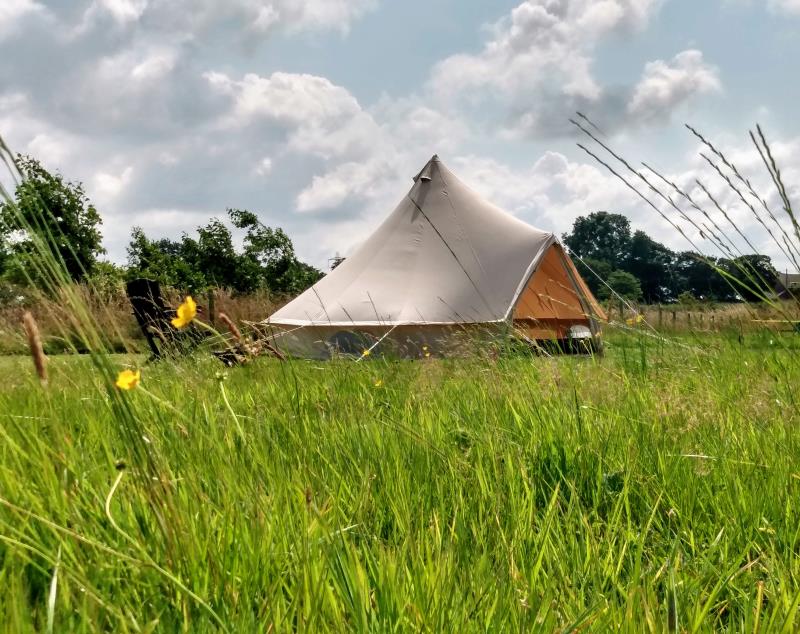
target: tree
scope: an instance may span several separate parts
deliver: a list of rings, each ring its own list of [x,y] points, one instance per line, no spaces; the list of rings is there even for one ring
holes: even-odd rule
[[[110,301],[124,293],[125,268],[108,261],[98,261],[95,265],[91,275],[87,278],[87,282],[90,286],[93,292],[105,301]]]
[[[609,263],[603,260],[597,260],[587,257],[588,258],[576,259],[574,262],[579,273],[595,297],[601,298],[605,287],[604,281],[607,280],[613,269]]]
[[[231,232],[220,219],[213,219],[205,226],[197,229],[199,239],[195,240],[184,234],[182,239],[180,253],[185,262],[194,270],[202,274],[207,286],[240,290],[240,270],[241,258],[235,251]]]
[[[296,259],[291,240],[282,229],[265,227],[251,211],[233,209],[228,212],[234,226],[245,231],[243,250],[239,253],[234,246],[231,231],[221,220],[215,219],[197,230],[197,238],[184,234],[179,242],[167,240],[151,241],[140,228],[134,228],[128,248],[129,277],[148,277],[159,280],[162,284],[193,292],[200,292],[212,287],[224,287],[239,293],[250,293],[262,287],[278,293],[299,293],[317,281],[322,275],[318,270]]]
[[[614,298],[618,295],[628,300],[636,301],[642,298],[642,290],[639,280],[631,274],[625,271],[619,270],[615,270],[610,274],[606,280],[608,287],[604,286],[601,290],[599,297],[601,299],[609,299],[612,295],[611,288],[614,292]]]
[[[713,300],[725,302],[736,301],[736,295],[730,285],[720,273],[718,269],[725,261],[706,257],[691,251],[687,251],[676,254],[674,269],[674,291],[676,297],[687,292],[696,298],[704,300]]]
[[[190,292],[199,292],[208,288],[208,283],[204,274],[192,266],[183,256],[183,243],[164,239],[153,241],[148,238],[140,227],[133,227],[131,239],[127,249],[128,257],[128,278],[144,277],[159,281],[163,285],[173,287]]]
[[[746,301],[762,301],[775,291],[779,275],[773,265],[769,256],[763,255],[751,254],[740,256],[725,263],[725,270],[731,275],[734,288],[739,295]]]
[[[105,252],[99,227],[101,223],[100,215],[88,199],[81,184],[67,181],[59,173],[51,174],[33,157],[18,155],[17,162],[23,178],[15,189],[14,201],[0,204],[0,243],[6,244],[1,250],[5,251],[11,275],[19,282],[38,279],[34,263],[41,261],[42,255],[37,249],[33,239],[37,238],[46,244],[62,264],[72,280],[82,280],[91,273],[97,261],[98,256]]]
[[[769,257],[760,255],[745,255],[732,259],[712,258],[690,251],[677,253],[650,238],[644,231],[638,230],[631,235],[629,223],[624,216],[606,212],[598,212],[576,219],[571,233],[564,234],[563,240],[575,257],[575,264],[589,287],[598,298],[608,297],[608,290],[598,277],[606,281],[616,272],[628,272],[639,282],[642,300],[651,303],[675,301],[682,294],[695,297],[698,301],[707,300],[726,302],[762,300],[774,291],[778,277]],[[620,276],[615,276],[616,281],[625,285]]]
[[[306,289],[322,277],[322,273],[313,267],[301,262],[296,258],[292,241],[281,228],[274,229],[263,224],[254,213],[247,210],[229,209],[228,213],[235,228],[246,230],[244,241],[244,255],[256,262],[261,269],[266,287],[273,291],[281,293],[297,293]]]
[[[569,248],[571,252],[582,258],[588,258],[605,261],[614,269],[622,268],[630,250],[631,234],[629,221],[625,216],[604,211],[591,213],[588,217],[580,217],[574,222],[572,232],[563,235],[563,241]]]
[[[628,251],[624,259],[622,269],[636,277],[640,282],[644,301],[650,303],[659,303],[675,299],[674,278],[675,253],[665,246],[651,239],[645,232],[638,230],[633,234],[628,246]]]

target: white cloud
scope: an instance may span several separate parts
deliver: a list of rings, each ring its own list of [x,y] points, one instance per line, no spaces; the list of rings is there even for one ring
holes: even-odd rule
[[[722,89],[718,70],[704,62],[702,51],[688,50],[678,54],[670,61],[656,60],[647,64],[641,79],[635,88],[627,108],[630,115],[639,121],[649,121],[668,120],[671,114],[677,107],[698,95],[717,92]]]
[[[160,135],[167,128],[174,128],[181,123],[173,109],[176,104],[183,102],[193,104],[199,102],[201,95],[193,94],[195,83],[182,67],[178,73],[181,56],[180,43],[163,44],[142,40],[86,62],[85,66],[65,72],[64,83],[69,89],[52,91],[46,96],[50,103],[44,103],[62,116],[68,114],[78,120],[91,120],[93,125],[119,131],[127,127],[143,138],[146,131],[157,130]]]
[[[382,136],[379,126],[346,89],[318,76],[277,72],[268,77],[248,74],[239,82],[222,73],[210,72],[204,75],[213,90],[230,99],[231,109],[219,122],[224,128],[239,130],[262,124],[272,124],[282,130],[289,150],[327,160],[373,155],[376,140]]]
[[[34,0],[3,0],[0,3],[0,41],[14,32],[18,27],[23,18],[30,15],[38,13],[43,13],[45,10],[43,6]]]
[[[151,82],[159,81],[166,77],[174,69],[177,58],[177,51],[173,49],[164,48],[148,51],[141,60],[137,60],[130,72],[131,79],[141,82]]]
[[[146,9],[148,5],[148,0],[95,0],[94,5],[98,9],[108,12],[117,23],[124,24],[139,20]]]
[[[466,104],[483,108],[487,102],[503,109],[507,128],[532,134],[545,134],[553,128],[553,119],[557,116],[560,130],[566,121],[565,114],[587,103],[597,103],[604,95],[604,91],[592,74],[594,50],[600,41],[611,34],[641,30],[645,27],[661,3],[657,0],[525,0],[508,15],[490,27],[490,37],[479,54],[456,54],[438,63],[432,73],[429,85],[434,95],[450,105]]]
[[[388,162],[374,155],[368,162],[349,162],[340,164],[322,176],[314,176],[312,183],[297,195],[297,211],[304,212],[336,208],[353,197],[364,199],[374,198],[380,193],[387,181],[394,182],[397,177],[395,159],[393,155]]]
[[[377,6],[377,0],[306,0],[299,2],[292,0],[285,0],[281,2],[276,2],[280,14],[288,16],[294,28],[304,29],[336,28],[345,33],[352,22]]]
[[[166,166],[173,166],[179,163],[180,158],[170,151],[166,150],[159,153],[158,157],[158,161],[161,165]]]
[[[254,31],[260,33],[267,33],[280,22],[280,15],[273,5],[268,5],[260,8],[250,28]]]
[[[100,203],[105,203],[110,202],[121,194],[131,181],[133,174],[133,166],[126,166],[119,175],[104,172],[100,172],[95,175],[94,180],[94,192]]]
[[[32,156],[37,157],[51,165],[62,165],[71,153],[74,141],[65,135],[54,132],[47,133],[39,133],[34,136],[27,145],[27,152]]]
[[[768,0],[768,5],[771,10],[778,12],[782,12],[790,14],[800,15],[800,0]]]
[[[305,74],[274,73],[266,78],[250,73],[239,81],[216,71],[204,74],[212,89],[229,99],[230,109],[220,119],[221,128],[234,132],[265,124],[276,126],[284,143],[282,149],[296,155],[321,160],[323,167],[296,196],[296,209],[301,212],[317,212],[336,209],[354,201],[367,204],[380,200],[388,204],[393,204],[387,194],[400,182],[404,182],[420,167],[416,163],[464,137],[461,126],[437,111],[414,100],[382,100],[372,112],[364,109],[348,91],[325,78]]]
[[[346,202],[363,204],[364,214],[386,214],[408,188],[412,177],[433,154],[455,149],[466,137],[467,131],[464,123],[411,99],[392,102],[384,101],[373,110],[360,112],[338,130],[318,139],[340,140],[339,149],[328,154],[336,160],[323,175],[315,175],[310,185],[303,189],[296,198],[297,209],[301,212],[313,212],[340,207]],[[318,154],[318,146],[297,143],[303,135],[299,134],[290,139],[289,148]]]
[[[502,208],[543,229],[559,232],[568,230],[575,218],[593,211],[610,209],[621,210],[633,208],[630,193],[623,184],[597,166],[571,160],[559,152],[546,152],[529,167],[513,168],[500,162],[471,155],[459,156],[454,160],[452,168],[458,176],[479,193]]]
[[[164,79],[174,68],[179,54],[177,49],[172,47],[152,45],[136,45],[130,48],[124,49],[112,55],[100,58],[95,65],[94,76],[90,81],[96,85],[102,85],[104,89],[109,89],[111,84],[117,84],[117,92],[121,89],[127,91],[148,83],[154,84]]]
[[[377,5],[376,0],[266,0],[227,0],[223,3],[216,0],[94,0],[84,13],[81,29],[87,29],[101,24],[104,17],[109,16],[119,27],[127,27],[147,20],[162,31],[198,37],[215,26],[229,21],[242,29],[262,36],[279,27],[289,32],[305,31],[334,30],[346,33],[352,23]],[[16,2],[28,0],[10,0]]]
[[[268,175],[272,172],[273,164],[271,157],[265,157],[260,160],[254,170],[254,172],[257,176],[261,176],[263,177]]]
[[[28,97],[21,93],[16,92],[4,94],[0,93],[0,134],[10,149],[29,154],[41,161],[48,169],[63,170],[74,156],[76,149],[80,144],[79,138],[74,134],[58,127],[32,113],[33,105]],[[5,169],[0,165],[0,177],[5,176]]]
[[[233,109],[225,124],[231,127],[243,127],[260,119],[269,119],[289,124],[315,127],[329,122],[345,120],[357,114],[361,109],[356,99],[345,89],[332,83],[327,78],[304,74],[277,72],[268,77],[262,77],[253,73],[246,74],[239,82],[220,72],[208,72],[203,75],[213,89],[232,98]]]

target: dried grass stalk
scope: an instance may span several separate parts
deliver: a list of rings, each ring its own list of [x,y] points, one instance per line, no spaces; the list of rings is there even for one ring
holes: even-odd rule
[[[26,311],[23,316],[23,324],[27,337],[30,351],[35,367],[37,374],[42,385],[47,385],[48,380],[46,366],[46,358],[43,348],[41,338],[38,327],[34,318],[30,311]]]
[[[242,344],[242,337],[241,333],[236,325],[224,312],[220,312],[218,316],[220,321],[224,323],[231,333],[237,342],[237,343]]]

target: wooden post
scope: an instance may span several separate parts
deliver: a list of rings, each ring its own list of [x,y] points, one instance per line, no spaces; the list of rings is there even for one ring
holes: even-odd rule
[[[215,324],[216,311],[215,308],[215,294],[213,289],[209,289],[207,293],[207,303],[209,315],[208,316],[209,322],[213,327]]]

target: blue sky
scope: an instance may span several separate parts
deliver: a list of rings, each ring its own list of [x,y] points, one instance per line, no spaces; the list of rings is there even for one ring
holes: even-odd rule
[[[122,262],[131,227],[139,224],[153,237],[178,236],[232,207],[248,208],[291,233],[301,256],[322,267],[335,252],[346,254],[388,214],[409,188],[411,175],[435,152],[467,183],[501,207],[542,228],[562,233],[578,215],[605,208],[627,214],[635,225],[675,248],[688,247],[673,229],[574,145],[577,139],[567,120],[577,108],[589,115],[628,158],[651,162],[689,188],[698,176],[731,207],[731,212],[768,253],[770,244],[697,159],[697,144],[681,125],[690,121],[726,150],[771,197],[746,132],[758,121],[766,127],[789,182],[800,183],[800,133],[795,119],[800,87],[796,80],[800,46],[800,0],[427,0],[230,0],[224,3],[207,0],[3,0],[0,4],[0,133],[14,150],[33,155],[71,179],[81,180],[101,211],[109,257]]]

